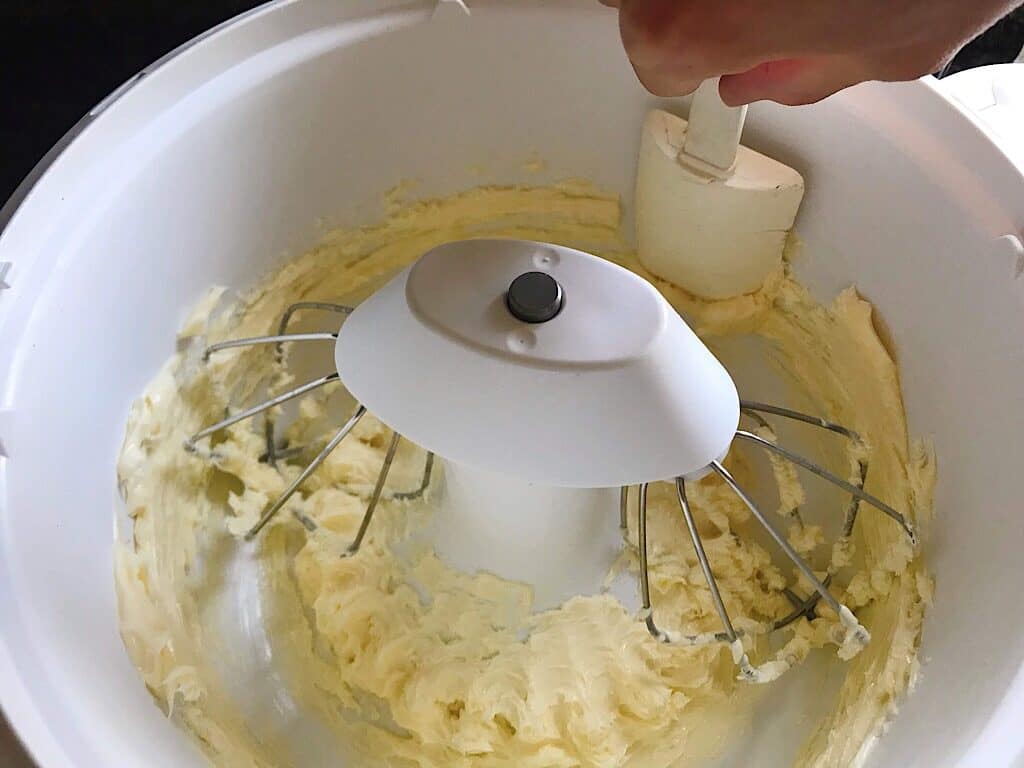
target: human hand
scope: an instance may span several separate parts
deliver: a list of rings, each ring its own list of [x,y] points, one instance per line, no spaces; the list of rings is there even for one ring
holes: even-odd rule
[[[844,88],[866,80],[907,81],[938,70],[962,45],[1020,4],[1022,0],[762,0],[601,0],[604,4],[618,8],[622,41],[640,81],[654,94],[664,96],[682,95],[692,91],[706,78],[721,76],[720,95],[727,104],[738,105],[766,99],[790,105],[813,103]]]

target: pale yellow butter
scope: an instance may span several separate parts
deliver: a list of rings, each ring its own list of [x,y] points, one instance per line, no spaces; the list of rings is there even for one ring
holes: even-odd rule
[[[736,683],[730,647],[669,648],[654,641],[638,619],[609,595],[573,599],[555,611],[532,615],[529,587],[452,571],[427,551],[399,552],[409,533],[429,520],[430,505],[384,501],[358,557],[341,558],[358,525],[390,436],[382,424],[367,417],[267,530],[257,544],[266,627],[283,675],[304,715],[323,724],[361,765],[443,767],[700,766],[749,729],[751,712],[766,688]],[[219,673],[218,654],[228,654],[208,613],[220,586],[216,571],[228,550],[301,469],[259,463],[264,447],[261,423],[238,425],[203,447],[212,457],[189,455],[181,446],[193,431],[222,417],[226,405],[252,402],[273,370],[273,349],[224,352],[203,367],[194,348],[171,359],[133,408],[119,465],[120,482],[135,530],[118,551],[117,577],[124,642],[146,685],[166,712],[195,735],[214,764],[224,766],[285,766],[288,735],[254,731]],[[284,307],[298,300],[358,302],[394,272],[434,245],[463,237],[504,236],[558,242],[593,252],[640,271],[621,235],[619,202],[581,181],[549,187],[475,189],[453,197],[411,205],[394,204],[386,220],[366,228],[334,232],[322,245],[263,279],[230,310],[210,314],[223,299],[220,290],[202,302],[184,332],[202,342],[274,332]],[[827,416],[857,429],[871,446],[869,490],[918,518],[930,509],[935,466],[927,449],[908,440],[896,368],[871,326],[871,307],[849,290],[825,308],[782,272],[761,293],[726,302],[705,303],[659,284],[704,334],[754,333],[775,344],[776,358]],[[873,643],[849,663],[843,689],[804,745],[800,765],[849,766],[890,714],[917,671],[916,651],[930,580],[899,529],[873,510],[861,510],[855,560],[869,568],[851,582],[848,600],[872,632]],[[738,627],[750,631],[790,610],[783,593],[792,570],[752,541],[748,511],[722,484],[707,478],[689,492],[719,584]],[[720,624],[670,488],[655,486],[650,494],[651,581],[659,624],[691,633],[719,631]],[[794,624],[770,668],[782,672],[822,645],[835,655],[837,621],[830,617]],[[323,442],[329,423],[327,396],[308,400],[287,432],[292,444]],[[404,446],[390,478],[393,488],[416,488],[422,467],[423,452]],[[805,502],[796,473],[778,466],[783,513]],[[800,550],[830,552],[818,529],[793,530]],[[635,529],[631,526],[621,567],[635,570]],[[746,642],[754,661],[770,661],[763,644]],[[730,465],[743,476],[743,456],[731,456]],[[323,350],[323,370],[332,365],[329,347]],[[296,516],[316,524],[312,533]]]

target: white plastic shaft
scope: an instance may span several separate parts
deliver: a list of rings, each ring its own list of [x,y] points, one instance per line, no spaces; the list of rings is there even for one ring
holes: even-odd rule
[[[704,80],[693,95],[683,148],[678,157],[679,162],[724,178],[731,172],[736,160],[748,106],[730,107],[724,104],[719,95],[719,78]]]
[[[467,573],[488,572],[510,580],[532,584],[535,589],[534,611],[552,609],[575,595],[597,594],[622,547],[622,535],[619,526],[619,489],[588,489],[556,488],[527,483],[503,475],[445,461],[445,483],[434,525],[433,548],[446,563]]]

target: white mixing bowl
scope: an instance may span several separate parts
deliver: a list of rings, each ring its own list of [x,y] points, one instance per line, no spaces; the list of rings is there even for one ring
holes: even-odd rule
[[[402,179],[417,178],[425,195],[486,183],[585,177],[620,193],[628,204],[641,121],[653,100],[638,86],[622,53],[611,13],[590,0],[477,2],[469,18],[457,6],[424,0],[280,0],[228,23],[147,70],[91,113],[49,156],[0,214],[0,695],[5,713],[44,768],[179,768],[202,765],[198,752],[154,707],[121,647],[112,577],[112,520],[117,507],[114,465],[129,404],[171,352],[183,311],[212,283],[245,286],[281,259],[314,244],[327,225],[375,218],[383,192]],[[746,142],[802,170],[809,191],[797,226],[808,248],[797,272],[823,299],[853,280],[881,310],[898,350],[912,433],[933,437],[940,463],[936,524],[926,550],[938,583],[937,602],[926,623],[921,682],[871,757],[871,766],[1007,766],[1024,755],[1024,612],[1017,602],[1024,589],[1024,516],[1020,503],[1024,428],[1024,252],[1024,177],[987,131],[932,80],[898,86],[864,85],[810,108],[752,107]],[[548,161],[546,173],[527,176],[521,166],[534,154]]]

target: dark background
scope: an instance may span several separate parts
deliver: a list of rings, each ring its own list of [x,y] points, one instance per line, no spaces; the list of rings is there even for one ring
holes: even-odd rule
[[[206,29],[242,11],[260,4],[259,0],[17,0],[0,0],[0,205],[48,149],[95,104],[132,75],[167,52]],[[949,74],[973,66],[1011,61],[1017,57],[1024,39],[1024,9],[1020,9],[963,50],[942,74]],[[30,765],[0,720],[0,767],[17,768]]]
[[[0,0],[0,204],[36,162],[76,120],[126,79],[168,51],[206,29],[242,11],[260,4],[259,0]],[[1024,9],[1020,10],[963,50],[947,69],[949,74],[965,67],[1014,60],[1024,40]]]

